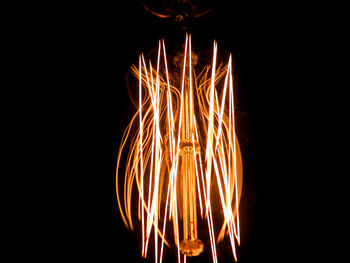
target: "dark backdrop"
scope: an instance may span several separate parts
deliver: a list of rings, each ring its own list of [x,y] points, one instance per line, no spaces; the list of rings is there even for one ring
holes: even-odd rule
[[[217,39],[220,52],[233,54],[237,83],[237,132],[241,146],[244,168],[244,181],[241,205],[241,245],[238,250],[238,261],[242,263],[249,262],[286,262],[298,259],[306,251],[309,234],[304,235],[309,223],[305,218],[302,201],[303,190],[299,184],[306,172],[303,167],[304,157],[300,145],[306,133],[304,111],[306,106],[303,98],[310,92],[306,90],[303,75],[305,66],[308,62],[307,49],[300,19],[305,19],[302,4],[270,4],[265,2],[253,3],[245,1],[222,1],[213,12],[195,21],[191,27],[193,49],[211,49],[213,40]],[[164,38],[170,46],[180,45],[184,39],[173,24],[148,14],[137,1],[123,1],[123,4],[84,3],[65,6],[57,26],[62,31],[56,40],[60,85],[58,90],[67,100],[67,105],[61,104],[62,109],[69,109],[66,130],[70,145],[67,151],[68,161],[72,165],[63,172],[66,180],[58,198],[62,203],[62,212],[58,214],[59,222],[55,227],[60,240],[55,246],[56,256],[81,261],[90,259],[100,262],[141,262],[139,235],[126,229],[122,222],[117,206],[115,194],[115,176],[116,156],[123,132],[135,110],[129,100],[126,85],[126,76],[130,66],[136,62],[141,51],[147,53],[157,45],[159,39]],[[219,263],[233,262],[227,239],[225,244],[219,246]],[[211,253],[207,250],[200,258],[189,262],[211,262]],[[172,252],[166,251],[166,262],[171,262]],[[152,255],[153,251],[150,247],[148,262],[153,262]]]

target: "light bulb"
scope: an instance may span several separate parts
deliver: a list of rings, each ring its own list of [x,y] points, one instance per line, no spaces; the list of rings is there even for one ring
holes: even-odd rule
[[[116,190],[119,207],[124,223],[133,230],[133,213],[137,215],[141,226],[142,246],[142,257],[147,256],[151,236],[153,235],[155,259],[156,263],[162,262],[165,244],[170,247],[175,243],[179,263],[187,257],[198,256],[206,246],[210,246],[213,262],[217,262],[216,242],[222,241],[225,236],[229,237],[234,258],[237,259],[236,245],[240,240],[238,208],[242,189],[242,161],[235,128],[232,59],[230,55],[227,64],[217,64],[217,43],[214,42],[212,65],[206,65],[197,75],[194,66],[199,58],[191,50],[191,36],[186,35],[184,53],[176,55],[174,61],[181,73],[177,79],[169,70],[164,41],[159,41],[157,61],[155,67],[140,54],[138,67],[133,65],[132,71],[138,79],[139,94],[138,99],[138,110],[125,131],[118,154],[117,163]],[[198,230],[199,221],[206,222],[209,240],[202,240]],[[120,187],[119,181],[122,174],[121,163],[123,153],[126,157],[123,188]],[[136,189],[138,203],[132,198],[134,189]],[[215,215],[214,211],[219,210],[223,216]],[[215,228],[221,218],[220,227]],[[213,204],[214,199],[219,201]]]

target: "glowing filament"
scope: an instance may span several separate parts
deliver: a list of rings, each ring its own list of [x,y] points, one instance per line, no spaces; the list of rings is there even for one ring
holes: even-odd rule
[[[138,67],[133,66],[132,71],[138,78],[139,94],[138,111],[133,117],[124,134],[118,155],[116,185],[117,199],[122,218],[127,227],[133,229],[132,216],[132,192],[135,185],[138,193],[138,218],[141,223],[142,247],[142,256],[146,257],[153,230],[154,251],[156,263],[162,262],[164,245],[171,246],[169,238],[165,236],[172,232],[174,242],[177,248],[178,262],[186,261],[186,257],[199,255],[204,250],[204,243],[200,238],[198,231],[199,221],[205,221],[208,229],[213,262],[217,262],[216,240],[221,242],[227,234],[230,240],[234,258],[237,260],[235,244],[240,242],[238,207],[242,188],[242,164],[240,152],[235,132],[232,62],[231,55],[226,66],[217,65],[217,45],[214,41],[212,66],[207,66],[196,76],[192,62],[191,37],[186,35],[185,49],[183,57],[181,78],[177,81],[169,74],[164,40],[159,42],[156,69],[149,60],[148,65],[143,55],[139,57]],[[218,205],[223,214],[221,227],[219,233],[215,235],[214,214],[212,201],[215,194],[221,203],[215,203],[215,209]],[[120,163],[129,140],[130,144],[125,163],[125,173],[122,196],[119,187]],[[136,135],[130,136],[133,129],[137,130]],[[172,228],[166,225],[168,221],[172,223]]]

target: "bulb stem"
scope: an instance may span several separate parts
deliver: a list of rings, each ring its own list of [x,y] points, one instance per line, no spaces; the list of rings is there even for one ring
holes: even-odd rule
[[[195,121],[194,116],[192,90],[192,83],[191,78],[189,78],[184,88],[183,99],[182,124],[181,122],[182,129],[180,147],[180,153],[182,157],[181,172],[182,188],[183,232],[183,239],[180,243],[180,250],[184,255],[191,256],[195,256],[200,254],[204,248],[202,241],[198,239],[197,221],[196,174],[195,158],[200,149],[199,143],[194,141],[194,123]]]

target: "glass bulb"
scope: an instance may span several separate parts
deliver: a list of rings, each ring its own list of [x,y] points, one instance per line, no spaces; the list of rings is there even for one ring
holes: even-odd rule
[[[233,254],[236,260],[235,244],[240,241],[238,208],[242,187],[242,160],[235,130],[232,66],[231,55],[226,65],[220,64],[216,67],[217,45],[214,41],[213,61],[212,65],[206,66],[197,75],[194,67],[198,61],[198,56],[192,52],[190,35],[186,35],[185,49],[183,54],[177,54],[173,60],[176,67],[180,74],[170,74],[168,66],[164,41],[159,43],[156,67],[152,67],[152,61],[147,62],[142,54],[139,58],[139,65],[131,67],[133,72],[139,81],[139,108],[125,132],[118,155],[117,166],[117,198],[122,217],[126,225],[133,229],[132,213],[136,206],[141,227],[142,245],[142,256],[147,256],[150,239],[153,234],[156,262],[162,262],[164,244],[171,247],[170,227],[172,223],[173,240],[178,252],[178,259],[200,255],[205,246],[211,247],[213,262],[217,262],[216,242],[223,240],[225,236],[229,236]],[[124,178],[124,194],[120,196],[119,180],[121,156],[127,150]],[[206,222],[209,240],[202,240],[198,230],[199,221]],[[134,187],[137,189],[138,206],[134,205],[132,195]],[[216,221],[221,221],[221,228],[216,229]],[[131,137],[132,129],[138,131]],[[129,150],[125,145],[130,140]],[[125,199],[122,205],[121,196]]]

